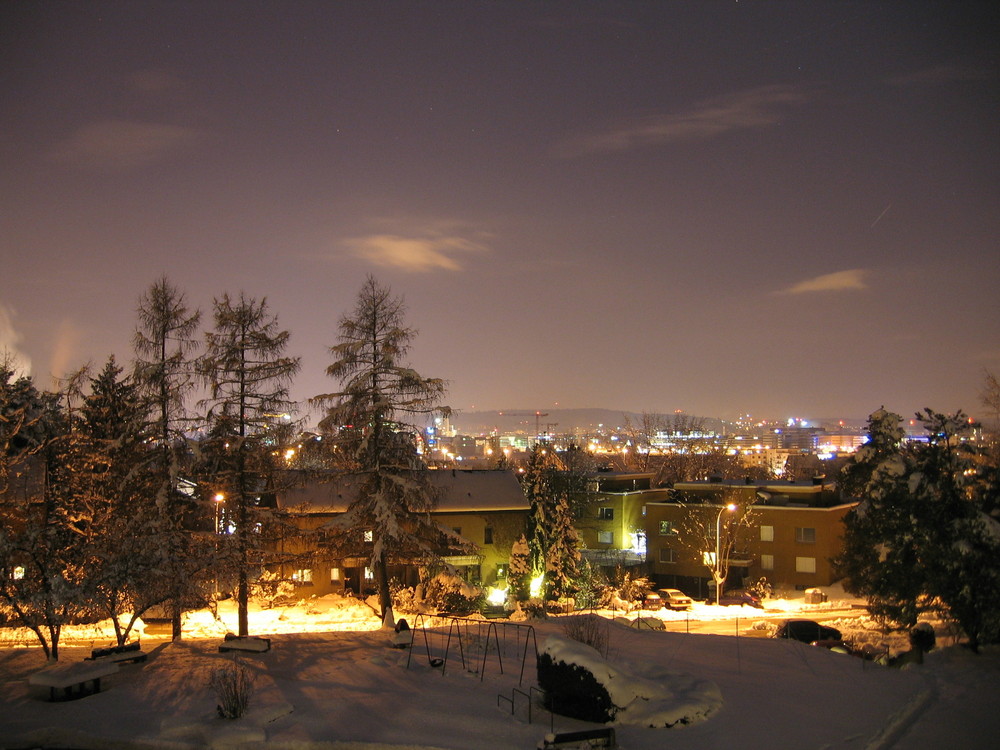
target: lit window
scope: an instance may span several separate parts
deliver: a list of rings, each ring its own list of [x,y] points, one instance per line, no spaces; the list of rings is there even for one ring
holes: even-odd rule
[[[330,578],[331,582],[340,581],[342,575],[340,567],[331,567],[330,572]]]
[[[366,542],[373,542],[373,531],[371,530],[364,531],[363,540]]]
[[[311,584],[313,580],[313,571],[310,569],[299,569],[294,572],[292,576],[292,580],[300,584]]]
[[[602,507],[598,509],[598,520],[614,520],[614,509],[611,507]]]
[[[371,568],[366,566],[364,569],[364,576],[365,580],[372,580],[374,576],[373,577],[373,572]]]
[[[598,531],[598,542],[604,544],[613,544],[613,532],[609,531]]]
[[[676,563],[675,555],[675,551],[671,548],[660,548],[659,553],[659,563]]]
[[[12,576],[14,580],[23,580],[25,576],[25,570],[24,566],[16,566],[13,571]]]
[[[497,579],[502,579],[507,577],[507,572],[508,566],[505,564],[501,564],[497,566],[496,573]]]
[[[774,570],[774,556],[769,554],[761,554],[760,557],[760,565],[763,570]]]
[[[803,573],[816,573],[816,558],[812,557],[796,557],[796,572]]]
[[[795,541],[799,543],[806,543],[813,544],[816,540],[815,528],[807,527],[796,527],[795,532]]]
[[[672,521],[666,520],[661,520],[659,523],[659,535],[676,535],[676,530]]]
[[[774,527],[769,525],[762,525],[760,528],[760,541],[767,542],[772,542],[774,539]]]

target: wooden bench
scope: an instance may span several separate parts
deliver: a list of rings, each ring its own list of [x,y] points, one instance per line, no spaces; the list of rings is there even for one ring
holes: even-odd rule
[[[557,750],[562,747],[568,750],[582,747],[593,748],[605,748],[613,750],[617,747],[614,727],[603,727],[596,729],[547,735],[537,746],[538,750]]]
[[[95,660],[62,664],[55,664],[30,675],[28,679],[29,684],[49,688],[49,697],[51,701],[57,700],[58,691],[62,690],[62,698],[66,700],[87,695],[87,684],[92,683],[92,693],[100,693],[100,682],[102,678],[120,671],[116,662]]]
[[[270,639],[261,637],[239,637],[231,634],[227,634],[224,639],[223,643],[219,645],[218,650],[221,654],[232,651],[240,651],[257,653],[269,651],[271,643]]]
[[[136,642],[120,646],[93,649],[90,657],[85,658],[89,661],[107,661],[116,663],[143,662],[147,660],[147,653],[141,650],[140,642]]]

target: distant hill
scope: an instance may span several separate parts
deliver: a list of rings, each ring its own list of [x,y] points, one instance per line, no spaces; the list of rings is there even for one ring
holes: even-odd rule
[[[537,418],[539,431],[560,434],[586,434],[596,432],[600,425],[612,430],[624,425],[626,415],[635,422],[641,420],[641,413],[601,408],[583,408],[579,409],[550,409]],[[484,411],[454,412],[451,421],[458,433],[469,435],[487,434],[494,430],[504,433],[524,432],[533,435],[536,428],[536,411],[524,409],[513,409],[501,411]],[[694,415],[684,415],[693,420],[703,419],[704,429],[721,433],[732,429],[731,425],[716,417],[701,417]],[[811,425],[825,425],[828,430],[836,430],[837,420],[809,419]],[[865,422],[861,420],[845,420],[844,427],[857,429],[863,427]]]
[[[602,425],[606,428],[612,429],[623,426],[627,414],[634,422],[641,419],[640,413],[600,408],[584,408],[580,409],[550,409],[537,419],[540,432],[549,432],[561,434],[593,433]],[[523,432],[533,434],[536,428],[536,412],[531,410],[513,409],[503,412],[489,411],[454,412],[451,419],[452,424],[459,433],[474,435],[497,430],[503,433]],[[704,418],[706,429],[717,430],[722,429],[722,422],[714,418]]]

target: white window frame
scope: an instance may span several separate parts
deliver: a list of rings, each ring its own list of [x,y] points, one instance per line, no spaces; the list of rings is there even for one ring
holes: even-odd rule
[[[765,542],[774,542],[774,525],[760,525],[760,541]]]
[[[614,531],[607,531],[599,530],[597,533],[598,543],[603,544],[614,544]]]
[[[816,574],[816,557],[796,557],[795,562],[796,572],[799,573]]]
[[[768,554],[760,554],[760,566],[762,570],[774,570],[774,555]]]

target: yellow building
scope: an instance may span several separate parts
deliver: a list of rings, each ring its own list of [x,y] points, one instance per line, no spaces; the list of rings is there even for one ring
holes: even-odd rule
[[[512,544],[523,533],[528,513],[528,503],[516,477],[511,471],[429,470],[428,475],[439,496],[437,504],[431,515],[440,527],[453,531],[474,546],[470,554],[448,556],[447,550],[441,549],[444,561],[456,567],[467,581],[490,585],[505,576]],[[311,477],[299,486],[275,493],[279,513],[304,531],[318,531],[346,511],[356,498],[361,483],[357,476],[332,475]],[[294,570],[282,570],[282,576],[290,578],[317,595],[348,590],[357,594],[373,586],[368,557],[335,558],[324,552],[322,543],[309,535],[294,542],[296,549],[290,551],[311,553],[309,562]],[[410,586],[418,581],[416,561],[400,561],[389,568],[391,576]]]

